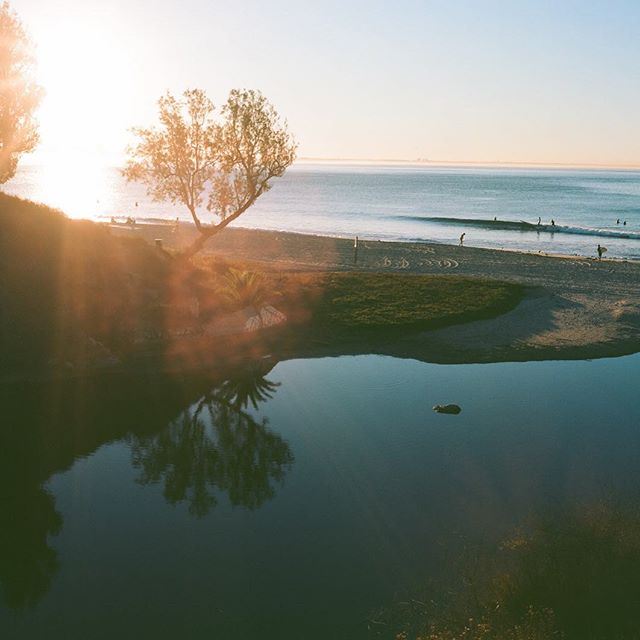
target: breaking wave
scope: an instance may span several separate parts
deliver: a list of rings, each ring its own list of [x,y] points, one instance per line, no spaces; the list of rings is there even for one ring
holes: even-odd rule
[[[634,239],[640,240],[640,232],[614,229],[601,229],[585,227],[529,223],[525,221],[516,221],[447,217],[433,216],[429,217],[415,216],[402,216],[402,218],[414,221],[432,222],[450,225],[465,226],[496,230],[508,230],[524,232],[547,233],[561,233],[613,238]]]

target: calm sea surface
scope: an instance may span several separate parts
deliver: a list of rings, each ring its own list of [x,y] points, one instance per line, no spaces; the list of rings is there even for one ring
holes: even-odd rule
[[[637,497],[640,487],[640,404],[637,393],[640,355],[595,361],[441,365],[374,355],[258,363],[207,389],[185,389],[178,395],[163,392],[155,403],[143,398],[142,390],[102,385],[91,393],[84,387],[73,402],[59,390],[48,390],[45,402],[13,393],[3,399],[5,417],[0,432],[0,505],[0,629],[3,638],[83,638],[354,639],[371,637],[368,626],[378,610],[416,593],[427,580],[448,574],[459,540],[496,544],[530,517],[592,501]],[[446,402],[459,402],[463,412],[457,416],[437,415],[430,407]]]
[[[240,226],[342,236],[395,240],[419,240],[456,243],[464,231],[466,245],[473,246],[586,255],[594,255],[598,243],[606,246],[610,257],[640,258],[640,171],[463,168],[449,167],[299,164],[290,169],[258,203],[238,221]],[[94,166],[89,163],[71,172],[67,166],[25,166],[5,188],[8,192],[59,207],[71,216],[98,219],[134,217],[140,222],[151,219],[190,219],[187,211],[171,205],[154,203],[146,196],[144,186],[125,183],[117,169]]]

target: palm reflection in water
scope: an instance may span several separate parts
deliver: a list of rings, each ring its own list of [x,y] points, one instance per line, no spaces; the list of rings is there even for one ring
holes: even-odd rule
[[[140,470],[138,481],[143,484],[163,483],[165,499],[172,504],[187,502],[192,516],[203,517],[217,505],[220,494],[226,494],[232,505],[255,509],[275,495],[275,485],[282,482],[293,461],[293,456],[287,443],[268,429],[268,419],[257,420],[246,411],[250,403],[256,410],[259,404],[271,398],[280,384],[266,380],[262,365],[254,364],[212,389],[198,402],[187,410],[160,433],[149,437],[132,436],[130,440],[134,466]]]

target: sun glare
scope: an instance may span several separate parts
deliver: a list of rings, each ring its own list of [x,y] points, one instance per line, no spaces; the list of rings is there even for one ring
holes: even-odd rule
[[[60,161],[64,162],[63,156],[69,156],[79,152],[104,156],[122,148],[126,135],[127,58],[125,48],[108,22],[100,24],[80,20],[76,23],[64,22],[37,36],[38,77],[46,93],[39,114],[40,127],[43,151],[60,155]]]
[[[45,203],[61,210],[70,217],[97,219],[113,212],[112,200],[113,190],[108,169],[95,156],[77,155],[73,158],[73,167],[68,166],[69,159],[56,154],[42,158],[41,163],[27,169],[38,174],[37,179],[32,180],[35,190],[28,194],[31,200]]]

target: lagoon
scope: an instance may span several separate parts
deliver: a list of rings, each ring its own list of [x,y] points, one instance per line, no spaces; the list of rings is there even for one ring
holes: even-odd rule
[[[3,490],[0,626],[7,638],[135,637],[244,638],[365,638],[386,636],[376,624],[380,611],[448,574],[452,560],[464,544],[496,544],[537,515],[595,501],[632,499],[640,493],[640,403],[637,392],[640,355],[603,360],[447,365],[373,355],[253,363],[203,391],[194,386],[150,407],[133,393],[108,396],[109,409],[84,406],[70,412],[69,397],[50,390],[34,409],[33,396],[15,392],[6,400],[0,452]],[[456,416],[436,414],[433,404],[460,403],[463,412]],[[106,402],[84,388],[82,402]],[[64,397],[65,407],[52,401]]]

